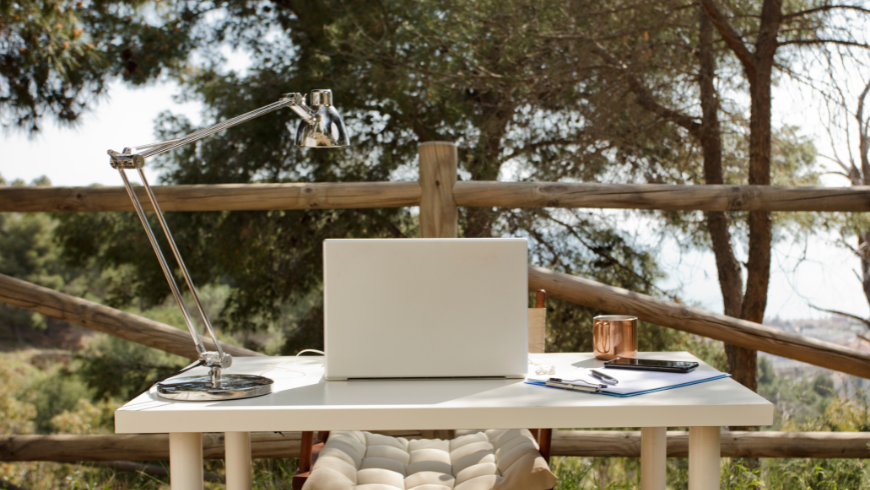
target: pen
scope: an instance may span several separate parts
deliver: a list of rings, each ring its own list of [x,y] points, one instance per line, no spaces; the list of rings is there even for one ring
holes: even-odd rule
[[[564,380],[561,378],[550,377],[547,383],[575,384],[580,383],[590,386],[601,388],[605,388],[608,386],[605,384],[593,383],[589,381],[582,379],[568,380]]]
[[[594,385],[579,385],[568,382],[554,381],[556,378],[552,378],[546,382],[546,386],[586,392],[591,392],[596,393],[600,391],[600,386]]]
[[[584,380],[580,379],[574,380],[564,380],[561,378],[550,377],[548,381],[551,382],[559,382],[574,383],[578,382],[587,384],[593,386],[599,386],[598,384],[589,382],[589,381]]]
[[[618,379],[590,368],[591,375],[603,381],[614,384],[614,385],[618,384]]]

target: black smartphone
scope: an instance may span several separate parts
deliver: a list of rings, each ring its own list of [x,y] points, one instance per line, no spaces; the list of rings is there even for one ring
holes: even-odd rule
[[[658,371],[680,373],[687,373],[697,368],[699,364],[696,362],[659,360],[624,358],[617,358],[604,363],[605,368],[640,370]]]

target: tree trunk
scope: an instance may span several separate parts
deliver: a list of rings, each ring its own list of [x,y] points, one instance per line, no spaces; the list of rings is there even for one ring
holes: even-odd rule
[[[508,123],[512,117],[514,106],[502,107],[506,104],[495,96],[488,94],[482,94],[479,101],[482,112],[491,114],[487,121],[482,125],[477,147],[473,152],[467,166],[473,181],[497,180],[501,164],[499,160],[502,144],[502,140],[506,133]],[[464,236],[468,238],[491,237],[493,226],[499,213],[491,208],[468,208],[465,215]]]
[[[718,102],[714,86],[715,70],[715,55],[713,43],[713,24],[702,6],[700,12],[700,64],[699,79],[702,113],[702,124],[700,132],[700,140],[703,152],[705,181],[706,185],[723,184],[721,128],[718,118]],[[741,266],[734,254],[727,216],[724,212],[708,212],[707,217],[707,225],[716,262],[725,315],[741,318],[744,299]],[[725,348],[731,374],[737,381],[757,392],[756,372],[756,351],[725,343]]]
[[[777,44],[777,36],[781,20],[781,0],[765,0],[762,9],[760,27],[755,52],[755,78],[750,80],[750,92],[751,98],[749,180],[749,185],[771,185],[771,92],[772,72]],[[772,228],[770,212],[749,212],[749,250],[747,264],[748,273],[746,291],[742,307],[741,318],[762,324],[766,307],[770,275]],[[728,357],[738,363],[739,369],[732,373],[735,379],[754,391],[757,391],[757,357],[754,351],[733,350]]]
[[[863,236],[858,236],[858,250],[864,253],[859,257],[861,261],[862,281],[862,285],[865,297],[870,305],[870,259],[870,250],[863,248],[864,247],[870,246],[870,230],[866,230]]]
[[[859,138],[859,153],[861,168],[861,180],[852,182],[853,185],[870,185],[870,134],[868,134],[868,127],[870,127],[870,118],[866,123],[864,119],[864,110],[866,98],[870,92],[870,81],[868,81],[859,98],[859,102],[856,116],[858,124]],[[870,229],[866,229],[863,235],[858,235],[858,250],[860,254],[862,277],[862,286],[869,305],[870,303],[870,248],[861,248],[864,247],[870,247]]]
[[[713,39],[713,24],[703,8],[699,8],[699,44],[700,66],[699,75],[700,97],[702,112],[702,123],[698,134],[703,154],[705,185],[719,185],[724,184],[722,161],[722,150],[721,127],[718,117],[719,103],[714,83],[716,66]],[[706,221],[717,266],[718,277],[724,305],[724,314],[739,318],[743,299],[742,267],[733,252],[731,235],[729,229],[729,221],[725,212],[708,212]]]
[[[750,51],[740,35],[731,25],[714,0],[701,0],[701,4],[713,23],[722,35],[726,45],[732,50],[742,65],[749,84],[751,101],[749,157],[749,185],[770,185],[771,175],[771,83],[774,58],[778,46],[777,37],[782,19],[782,0],[764,0],[761,13],[754,53]],[[747,264],[748,274],[746,288],[741,307],[741,318],[759,323],[763,321],[766,306],[770,272],[772,232],[771,216],[768,212],[752,211],[749,217],[749,250]],[[753,390],[757,390],[757,360],[755,351],[726,346],[733,378]]]

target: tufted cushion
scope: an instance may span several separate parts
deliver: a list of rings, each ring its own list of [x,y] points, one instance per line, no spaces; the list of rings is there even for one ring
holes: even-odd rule
[[[410,440],[358,431],[343,431],[331,432],[302,490],[547,490],[553,488],[557,480],[540,454],[537,445],[528,429],[492,430],[462,436],[452,440]]]

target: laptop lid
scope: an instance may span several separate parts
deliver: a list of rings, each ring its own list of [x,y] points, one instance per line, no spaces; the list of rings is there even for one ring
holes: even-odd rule
[[[527,329],[528,277],[527,241],[521,238],[493,239],[331,239],[324,242],[325,371],[327,379],[431,377],[523,377],[527,374]]]

